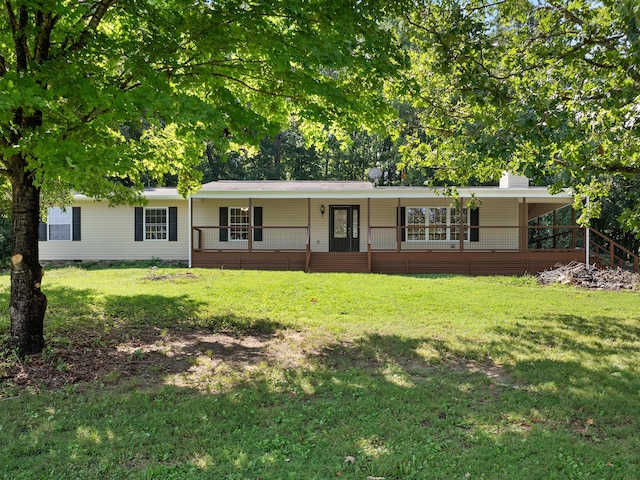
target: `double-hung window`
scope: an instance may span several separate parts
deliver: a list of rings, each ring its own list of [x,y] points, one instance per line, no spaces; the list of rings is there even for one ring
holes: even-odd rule
[[[168,240],[168,208],[145,208],[144,224],[145,240],[155,240],[164,241]]]
[[[134,207],[134,239],[136,242],[149,241],[153,242],[158,241],[178,241],[178,207]]]
[[[245,207],[229,207],[229,224],[230,240],[248,240],[249,238],[250,215],[249,208]]]
[[[68,241],[72,240],[72,208],[65,208],[53,207],[49,209],[48,216],[48,240],[53,241]]]
[[[459,208],[449,207],[406,207],[407,241],[448,241],[460,239],[461,221],[464,228],[464,240],[468,239],[469,214],[468,209],[464,209],[461,217]]]

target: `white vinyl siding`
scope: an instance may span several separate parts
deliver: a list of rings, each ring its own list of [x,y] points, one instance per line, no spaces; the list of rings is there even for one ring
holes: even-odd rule
[[[82,242],[39,242],[40,259],[44,261],[61,260],[100,261],[123,260],[128,261],[158,258],[165,260],[187,262],[189,253],[188,209],[186,200],[157,200],[149,199],[146,208],[165,208],[177,206],[178,228],[178,241],[134,241],[134,207],[128,206],[109,207],[108,202],[86,200],[73,204],[82,208]]]

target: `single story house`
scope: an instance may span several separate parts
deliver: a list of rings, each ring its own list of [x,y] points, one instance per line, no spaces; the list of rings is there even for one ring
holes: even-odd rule
[[[193,267],[240,269],[302,270],[310,272],[334,272],[509,274],[535,273],[561,263],[585,259],[585,231],[574,224],[572,214],[566,225],[535,224],[537,219],[571,207],[573,196],[569,191],[552,196],[545,187],[530,187],[527,178],[506,174],[497,187],[459,188],[456,202],[439,190],[426,187],[383,187],[367,182],[316,181],[222,181],[207,183],[196,193],[184,199],[175,188],[152,188],[145,192],[146,206],[114,206],[77,194],[71,207],[50,209],[47,223],[41,223],[39,248],[41,261],[129,261],[157,258],[168,261],[182,261]]]

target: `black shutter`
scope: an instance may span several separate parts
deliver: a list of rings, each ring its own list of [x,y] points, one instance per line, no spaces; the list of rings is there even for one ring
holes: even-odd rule
[[[399,221],[398,225],[402,227],[406,227],[406,207],[399,207],[399,216],[398,221]],[[401,239],[402,241],[406,241],[406,228],[402,228],[401,231]]]
[[[169,207],[169,241],[177,241],[177,207]]]
[[[144,237],[144,211],[143,207],[135,207],[135,241],[143,241]]]
[[[474,208],[470,210],[470,226],[472,227],[470,231],[470,242],[479,242],[479,228],[479,208]]]
[[[228,207],[220,207],[219,212],[219,227],[228,227]],[[228,241],[228,228],[219,228],[219,241],[224,242]]]
[[[263,223],[263,207],[254,207],[254,227],[262,227]],[[254,232],[253,239],[255,241],[263,241],[263,232],[262,228],[254,228]]]
[[[39,222],[38,231],[38,240],[41,241],[47,241],[47,223],[46,223],[42,221]]]
[[[81,207],[72,207],[72,241],[81,241]]]

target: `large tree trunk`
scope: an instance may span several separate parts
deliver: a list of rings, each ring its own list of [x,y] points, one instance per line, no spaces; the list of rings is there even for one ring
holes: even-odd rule
[[[11,261],[11,296],[10,301],[11,333],[10,344],[22,355],[42,352],[44,346],[44,316],[47,304],[46,296],[40,290],[43,272],[39,263],[38,240],[38,232],[40,208],[40,190],[34,184],[29,174],[18,170],[15,175],[11,175],[12,191],[13,231],[13,245]],[[24,163],[21,158],[17,163]]]

